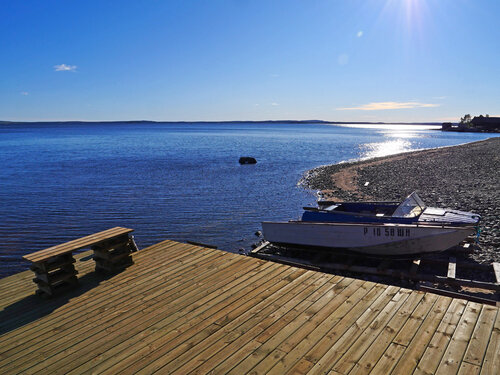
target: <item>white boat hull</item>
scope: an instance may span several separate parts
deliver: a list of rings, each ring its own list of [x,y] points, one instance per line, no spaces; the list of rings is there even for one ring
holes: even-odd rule
[[[443,251],[457,245],[467,237],[475,232],[475,228],[471,226],[454,227],[426,225],[398,224],[347,224],[292,221],[288,222],[263,222],[263,233],[266,240],[270,242],[275,243],[331,248],[345,248],[362,253],[378,255],[394,255],[423,253]]]

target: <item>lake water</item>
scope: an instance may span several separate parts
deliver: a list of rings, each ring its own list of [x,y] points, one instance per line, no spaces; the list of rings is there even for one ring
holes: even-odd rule
[[[215,245],[224,250],[237,251],[241,248],[249,249],[258,239],[254,235],[263,220],[280,220],[299,217],[302,206],[314,203],[315,195],[296,185],[305,171],[321,165],[418,149],[454,145],[486,138],[490,135],[474,133],[445,133],[420,126],[340,126],[317,124],[123,124],[54,124],[0,125],[0,277],[27,269],[27,264],[20,258],[24,254],[115,226],[133,227],[137,245],[142,248],[165,239],[184,241],[190,240]],[[239,156],[253,156],[259,162],[255,165],[238,165]]]

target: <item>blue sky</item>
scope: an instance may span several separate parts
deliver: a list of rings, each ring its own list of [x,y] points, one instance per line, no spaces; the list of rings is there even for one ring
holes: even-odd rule
[[[26,121],[47,120],[210,120],[321,119],[335,121],[446,121],[457,120],[466,113],[500,115],[500,29],[498,25],[500,0],[292,0],[128,1],[41,1],[1,0],[0,5],[0,120]]]

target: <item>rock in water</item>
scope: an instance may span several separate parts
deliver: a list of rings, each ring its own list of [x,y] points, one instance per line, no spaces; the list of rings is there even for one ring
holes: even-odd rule
[[[257,162],[255,158],[251,157],[240,157],[239,162],[241,164],[256,164]]]

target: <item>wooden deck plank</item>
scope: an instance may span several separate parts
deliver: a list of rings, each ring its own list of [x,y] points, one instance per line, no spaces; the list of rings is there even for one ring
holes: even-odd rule
[[[407,348],[390,374],[411,374],[415,369],[429,342],[434,334],[436,329],[448,310],[450,308],[450,314],[452,314],[457,304],[447,297],[439,296],[427,315],[416,331],[407,331],[403,329],[393,342],[402,345],[408,341]]]
[[[227,373],[250,353],[263,344],[255,339],[271,327],[275,327],[275,323],[279,321],[288,321],[312,304],[319,296],[321,292],[312,285],[309,286],[305,285],[301,285],[293,289],[291,293],[282,296],[272,304],[274,311],[268,311],[264,310],[256,314],[255,319],[255,325],[213,356],[209,353],[205,362],[195,369],[193,373],[203,374],[214,368],[216,373]],[[352,283],[353,279],[341,279],[337,286],[344,289]],[[319,275],[314,274],[314,279]]]
[[[82,323],[83,324],[75,324],[71,321],[67,327],[72,329],[72,330],[68,331],[68,334],[63,337],[56,336],[53,338],[49,335],[48,339],[42,341],[45,349],[49,348],[55,345],[64,345],[68,337],[74,336],[80,339],[86,336],[82,336],[78,333],[82,331],[86,334],[91,327],[96,326],[98,331],[100,325],[108,320],[112,323],[114,322],[109,319],[117,320],[120,316],[116,317],[116,313],[112,312],[118,309],[128,308],[126,311],[134,312],[129,306],[125,306],[122,304],[108,310],[103,317],[95,313],[95,317],[91,315],[86,317]],[[142,303],[139,308],[143,309],[152,304],[146,300],[140,298],[136,298],[131,301],[137,300],[136,302]],[[8,356],[11,360],[20,354],[23,354],[21,349],[20,353]],[[156,295],[148,293],[149,301]],[[64,330],[64,325],[59,329]],[[77,330],[73,330],[76,326]],[[96,321],[96,323],[92,322]]]
[[[370,306],[386,289],[384,286],[377,284],[357,302],[354,295],[348,298],[327,320],[325,326],[319,326],[288,354],[292,359],[286,358],[284,363],[287,368],[289,373],[294,373],[300,370],[306,372],[313,368],[321,357],[327,353],[336,339],[342,337],[351,325],[365,313]],[[299,361],[290,366],[293,361],[293,356],[298,355],[302,350],[305,361]],[[272,371],[277,371],[279,368]]]
[[[167,368],[172,373],[177,373],[181,374],[193,371],[209,356],[229,341],[231,342],[238,338],[241,334],[245,334],[246,332],[260,323],[259,320],[254,319],[250,319],[245,326],[239,326],[235,327],[234,324],[229,324],[229,326],[222,326],[218,325],[220,329],[216,332],[220,335],[215,334],[198,345],[193,345],[193,350],[184,352],[182,355],[176,356],[174,360],[168,364]],[[313,293],[317,293],[320,296],[324,295],[334,284],[331,283],[332,275],[324,275],[315,283],[316,291]],[[220,345],[214,345],[213,339],[221,338],[224,335],[224,341],[219,340],[216,342]],[[230,322],[238,324],[239,319],[235,319]],[[206,349],[210,349],[210,353],[206,353]],[[147,373],[149,369],[145,368],[146,372],[142,373]]]
[[[492,264],[493,270],[495,275],[496,283],[499,283],[500,285],[500,263],[496,262],[495,262],[493,263]]]
[[[98,318],[98,314],[94,314],[92,311],[85,310],[86,316],[79,317],[82,321],[88,323],[88,319],[92,318],[92,316],[96,315]],[[65,322],[61,320],[61,316],[51,316],[51,319],[48,319],[50,324],[50,320],[56,320],[57,322],[56,327],[60,327],[60,329],[64,329],[64,325],[60,325]],[[101,298],[103,303],[106,304],[107,300],[111,298],[110,294],[105,290],[102,294]],[[75,322],[71,319],[75,319],[74,315],[70,311],[69,315],[69,320],[68,324],[71,325]],[[119,294],[123,294],[123,290],[118,289],[116,295],[117,293],[117,298],[118,302],[123,297]],[[94,301],[93,299],[91,302],[87,301],[86,302],[87,298],[84,298],[83,305],[86,309],[88,308],[90,303]],[[27,327],[35,330],[35,333],[39,334],[39,330],[36,329],[41,327],[37,324],[34,328],[33,326]],[[112,287],[115,285],[111,282],[108,286]],[[49,324],[46,325],[50,328],[52,326]],[[82,302],[77,299],[77,303]],[[141,290],[137,290],[137,292],[141,292]],[[151,295],[149,291],[147,292]],[[105,312],[101,310],[100,312]]]
[[[225,358],[224,349],[237,340],[241,342],[245,340],[242,336],[246,336],[246,340],[250,336],[255,336],[263,330],[259,327],[264,316],[269,313],[259,311],[256,315],[254,312],[255,307],[243,313],[239,316],[229,320],[225,317],[223,321],[215,322],[223,328],[218,331],[219,335],[215,335],[208,340],[204,340],[203,344],[195,347],[191,353],[186,353],[178,358],[168,366],[169,370],[174,370],[173,373],[184,373],[188,371],[192,373],[196,370],[196,374],[204,371],[198,369],[201,363],[205,364],[210,359],[216,355],[215,360]],[[343,279],[338,276],[331,277],[329,274],[324,283],[310,295],[306,299],[312,303],[311,298],[315,300],[319,299]],[[324,279],[320,277],[314,284],[322,283]],[[276,311],[280,306],[275,304],[272,308]],[[241,320],[246,320],[241,325]]]
[[[480,367],[466,362],[462,362],[459,370],[458,375],[476,375],[480,374],[481,369]],[[494,373],[489,373],[492,374],[496,374],[496,372],[492,372]]]
[[[337,364],[332,369],[341,373],[348,373],[362,357],[393,318],[398,311],[400,310],[411,294],[411,291],[402,289],[387,304],[384,308],[349,348],[339,360]],[[401,313],[402,319],[405,319],[405,314]],[[394,324],[399,326],[399,321]],[[412,301],[410,301],[410,308],[412,305]]]
[[[303,346],[307,347],[316,340],[319,340],[325,332],[323,328],[331,326],[333,320],[339,321],[341,315],[343,315],[341,307],[346,296],[351,301],[356,300],[365,295],[376,286],[372,283],[364,283],[350,296],[345,295],[332,303],[327,303],[331,296],[327,295],[308,308],[301,316],[304,321],[298,320],[298,328],[294,332],[294,328],[290,323],[287,327],[287,331],[288,337],[283,341],[258,364],[251,370],[258,373],[265,372],[270,374],[275,373],[282,374],[295,363],[295,358],[296,352],[303,352]],[[265,345],[275,346],[272,339],[267,341]],[[304,343],[296,350],[294,350],[300,343]],[[284,353],[283,357],[280,353]]]
[[[482,310],[479,317],[465,354],[463,361],[464,361],[477,366],[481,366],[483,361],[493,328],[497,314],[498,308],[491,307],[483,304]]]
[[[454,300],[457,301],[456,308],[447,312],[437,328],[437,329],[427,347],[414,372],[415,375],[424,375],[430,373],[435,373],[440,362],[454,333],[467,305],[467,301],[463,300]]]
[[[165,372],[179,374],[234,373],[302,374],[307,373],[353,374],[460,373],[495,373],[500,365],[500,316],[498,308],[462,300],[277,264],[231,253],[168,241],[164,241],[133,254],[134,264],[119,274],[104,277],[94,273],[94,263],[89,257],[90,252],[77,254],[75,266],[79,272],[81,289],[50,300],[35,299],[31,272],[23,272],[0,280],[0,374],[66,373],[71,374],[93,373],[114,374]]]
[[[102,281],[101,285],[106,286],[110,283],[112,283],[113,287],[118,287],[120,279],[123,283],[129,283],[131,279],[130,273],[126,279],[121,274],[116,276],[111,279],[106,279],[101,277],[98,279]],[[21,303],[22,298],[27,296],[20,296],[19,300],[16,303],[16,308],[15,313],[18,314],[21,310],[23,305],[28,311],[32,311],[32,301],[28,299]],[[55,298],[48,301],[42,306],[46,307],[50,307],[52,305],[57,305],[61,299],[67,298],[64,296],[60,298]],[[95,267],[93,266],[91,270],[88,269],[88,263],[95,263],[89,259],[84,266],[86,268],[86,272],[80,273],[80,278],[94,271]],[[134,270],[147,270],[150,266],[149,261],[143,263]],[[90,299],[95,298],[95,294],[92,290],[85,296]],[[10,324],[10,322],[4,320],[4,321],[0,323],[0,328],[6,324]],[[99,289],[97,293],[109,292],[109,290],[104,291],[103,289]],[[33,289],[29,295],[33,295],[34,289]],[[183,246],[182,249],[184,251],[187,249]],[[168,254],[169,258],[173,255]],[[65,309],[65,311],[69,311],[69,309]],[[71,305],[72,308],[76,306]],[[78,263],[77,266],[81,266]],[[157,261],[157,258],[154,259]]]
[[[100,289],[100,293],[96,295],[89,294],[84,297],[79,297],[71,304],[71,308],[61,310],[51,315],[51,318],[36,326],[27,326],[17,331],[18,336],[22,334],[25,340],[33,340],[26,331],[31,329],[32,334],[38,337],[45,327],[51,327],[57,320],[57,327],[63,328],[67,322],[78,322],[78,319],[84,321],[94,314],[95,308],[100,308],[108,305],[114,301],[122,298],[123,291],[119,286],[120,280],[116,278],[108,283],[103,282],[107,287]],[[150,272],[150,268],[146,268],[142,271],[151,275],[140,279],[140,282],[133,284],[136,288],[151,282],[155,274]],[[76,321],[73,312],[78,310],[85,304],[85,311],[83,316],[76,316]],[[180,262],[172,268],[172,272],[178,272],[182,267]],[[219,258],[216,254],[206,254],[212,257],[210,261],[214,262]],[[133,280],[129,277],[125,281],[130,284]],[[0,352],[5,351],[9,346],[3,346]],[[167,272],[161,277],[168,277],[171,273]],[[141,289],[137,289],[136,292],[141,292]],[[183,263],[182,264],[187,265],[190,263]],[[160,259],[155,259],[156,262]],[[10,341],[13,341],[11,336]]]
[[[380,334],[376,335],[376,328],[370,327],[372,331],[371,335],[374,336],[371,340],[367,340],[369,344],[367,345],[358,341],[358,346],[364,347],[364,349],[357,348],[359,352],[364,351],[363,355],[356,361],[359,355],[354,356],[348,360],[355,362],[353,367],[349,374],[354,375],[369,374],[380,358],[389,346],[396,335],[412,313],[421,303],[424,293],[411,293],[401,307],[387,323],[380,329]],[[371,333],[364,331],[365,337]],[[362,336],[360,340],[366,340]],[[376,341],[376,344],[372,345],[373,341]]]
[[[100,343],[100,351],[117,344],[113,339],[122,341],[132,336],[136,333],[152,324],[156,323],[158,318],[165,317],[169,322],[185,313],[184,307],[194,308],[200,296],[200,287],[195,283],[188,288],[184,287],[172,295],[173,300],[164,306],[166,308],[160,310],[158,305],[162,305],[162,299],[146,297],[146,301],[138,300],[134,309],[127,309],[128,314],[123,317],[120,313],[113,317],[110,323],[113,328],[107,331],[102,331],[98,320],[91,330],[88,325],[68,338],[77,342],[69,348],[64,347],[68,337],[61,338],[55,354],[51,357],[54,364],[46,368],[47,371],[62,369],[66,372],[86,360],[88,356],[92,356],[91,352],[84,352],[88,347],[89,342]],[[256,275],[255,268],[270,268],[263,264],[258,265],[249,270],[247,263],[239,262],[233,258],[230,263],[235,265],[233,277],[224,279],[220,277],[227,272],[226,268],[220,269],[204,280],[208,282],[219,279],[218,283],[210,285],[209,291],[213,294],[220,297],[219,289],[224,289],[229,281],[237,278],[242,275]],[[40,367],[36,365],[28,369],[27,373],[36,373]],[[77,358],[70,359],[68,354],[75,354],[79,354]],[[118,312],[120,312],[120,306],[117,306]]]
[[[427,315],[432,309],[437,300],[438,295],[425,293],[420,301],[420,303],[410,315],[389,346],[380,357],[373,371],[377,373],[389,374],[398,362],[404,351],[400,349],[402,348],[406,349],[406,347],[412,340],[416,331],[424,320]]]
[[[481,375],[492,374],[496,372],[500,367],[500,310],[498,310],[493,329],[488,346],[486,352],[481,371]]]
[[[363,302],[367,300],[372,300],[375,296],[380,295],[382,291],[379,285],[368,283],[362,285],[357,293],[363,293],[363,288],[365,293],[361,299],[354,293],[346,300],[342,302],[342,298],[338,298],[336,302],[337,306],[320,324],[313,326],[311,330],[308,330],[307,335],[302,338],[296,335],[294,340],[288,340],[279,347],[287,352],[285,357],[274,365],[269,373],[284,373],[288,371],[296,372],[297,371],[304,371],[309,366],[313,367],[314,364],[310,361],[298,363],[302,353],[306,352],[310,348],[318,344],[332,328],[339,324],[347,313],[353,317],[360,316],[365,307]],[[301,339],[299,342],[297,338]]]
[[[266,316],[262,316],[263,320],[240,338],[234,341],[229,348],[216,358],[216,372],[227,373],[251,353],[262,345],[262,338],[271,332],[279,332],[288,322],[292,321],[310,306],[322,295],[313,289],[308,289],[292,299],[273,313]],[[343,278],[334,288],[339,294],[353,284],[353,280]],[[203,373],[199,367],[196,373]],[[223,361],[221,364],[221,357]]]
[[[76,266],[79,272],[79,278],[90,272],[94,272],[95,266],[95,262],[91,258],[93,251],[87,251],[82,253],[75,255],[76,262]],[[23,275],[24,279],[22,285],[27,285],[32,286],[33,291],[29,290],[26,295],[31,295],[34,290],[36,290],[36,286],[32,282],[33,273],[30,271],[26,271],[16,275],[10,276],[6,279],[19,276],[17,275]],[[20,294],[18,288],[22,288],[20,284],[17,288],[14,285],[12,288],[8,288],[14,297],[13,301],[21,300],[27,291],[23,288],[23,294]],[[180,244],[169,241],[164,241],[162,248],[164,247],[175,246],[176,248],[180,247]],[[8,302],[4,300],[0,300],[0,307],[8,306],[12,301]],[[142,253],[134,253],[132,255],[134,259],[141,259]],[[150,249],[155,249],[154,245]]]
[[[310,371],[311,374],[317,374],[332,370],[336,363],[369,325],[379,316],[379,313],[384,312],[389,303],[394,299],[396,303],[403,300],[400,296],[400,288],[392,286],[383,289],[383,292],[374,300],[370,300],[361,315],[356,319],[348,315],[337,324],[335,328],[324,337],[323,344],[318,347],[323,349],[316,351],[310,351],[305,357],[314,364]],[[394,302],[391,306],[393,308]]]
[[[264,330],[261,326],[263,317],[279,309],[281,305],[274,303],[268,305],[267,311],[257,311],[261,308],[256,305],[252,308],[237,318],[229,320],[225,318],[216,335],[205,340],[199,345],[193,347],[193,350],[189,351],[178,357],[168,365],[168,369],[174,373],[182,374],[188,372],[193,373],[206,373],[203,367],[213,367],[213,363],[224,359],[228,354],[227,348],[232,345],[237,341],[241,343],[253,336],[254,337]],[[325,290],[336,284],[330,278],[323,286],[316,290],[313,294],[321,295],[325,293]],[[276,301],[275,298],[281,298],[281,293],[276,293],[271,300]],[[334,277],[338,280],[342,278]],[[243,324],[239,324],[244,320]],[[199,365],[203,365],[201,369]]]
[[[115,300],[119,302],[122,297],[118,291],[112,295],[101,297],[101,304],[97,306],[92,306],[89,302],[86,307],[90,310],[82,314],[75,317],[72,313],[66,316],[62,316],[51,324],[47,324],[39,329],[32,327],[30,334],[26,334],[22,337],[23,341],[16,342],[16,346],[22,348],[26,342],[30,343],[32,348],[38,342],[43,342],[46,347],[58,337],[53,335],[54,326],[59,330],[65,330],[68,335],[78,329],[82,329],[82,326],[89,327],[90,324],[97,319],[102,324],[113,317],[111,308],[107,306],[107,297],[110,305]],[[127,300],[128,304],[121,304],[119,308],[130,308],[135,298],[140,299],[146,292],[151,298],[156,292],[157,288],[148,284],[145,289],[136,289],[131,297],[135,297]],[[12,360],[12,355],[21,355],[23,350],[19,351],[15,346],[11,350],[16,354],[6,352],[7,346],[2,349],[3,355],[10,355]],[[107,311],[110,313],[103,317],[98,314],[103,313]]]
[[[282,341],[286,339],[291,332],[302,322],[305,316],[302,309],[299,314],[290,314],[274,324],[261,334],[255,338],[256,342],[261,344],[253,353],[247,353],[246,358],[242,361],[229,372],[231,374],[245,373],[251,370],[274,350]],[[351,308],[353,299],[348,299],[355,293],[358,300],[359,296],[366,294],[366,287],[362,288],[363,285],[367,284],[369,289],[372,283],[365,283],[360,280],[356,280],[340,293],[342,302],[348,304]],[[296,326],[289,326],[290,322],[294,322]]]
[[[136,353],[148,353],[147,357],[142,357],[138,360],[132,361],[129,359],[124,359],[117,364],[120,369],[126,364],[127,369],[119,371],[124,374],[129,373],[151,373],[158,370],[166,364],[170,362],[190,349],[198,343],[216,333],[222,327],[212,324],[227,313],[254,298],[262,291],[273,283],[279,280],[284,269],[276,268],[270,268],[268,275],[262,272],[260,275],[256,273],[253,278],[248,279],[248,285],[242,289],[243,293],[235,293],[238,289],[228,288],[226,296],[217,297],[213,303],[213,308],[207,310],[196,318],[189,321],[189,326],[180,332],[174,330],[164,331],[159,335],[154,335],[148,338],[149,345],[143,347],[134,345],[130,348]],[[104,373],[116,373],[116,369],[112,367],[107,369]],[[151,349],[151,342],[154,347],[153,352]],[[288,274],[282,276],[286,278]]]
[[[300,293],[301,298],[299,298],[303,301],[305,296],[309,295],[310,293],[314,293],[317,287],[318,283],[323,284],[324,284],[325,280],[323,276],[319,275],[312,275],[314,276],[310,279],[312,283]],[[299,303],[295,297],[292,303],[280,310],[282,311],[275,315],[278,317],[284,310],[288,310],[290,309],[292,305]]]
[[[208,318],[212,313],[210,309],[207,310],[206,307],[210,305],[204,304],[200,304],[200,309],[206,310],[204,314],[197,317],[196,320],[192,319],[188,323],[193,324],[198,321],[202,322],[206,321],[207,316]],[[158,334],[154,335],[149,336],[150,341],[153,339],[164,340],[167,336],[163,336]],[[175,330],[171,330],[169,335],[168,330],[163,332],[167,335],[174,337],[180,333]],[[139,348],[131,347],[131,350],[135,353],[139,352]],[[168,319],[172,319],[172,316],[170,316],[165,320],[159,323],[164,324],[170,320]],[[130,346],[130,340],[127,340],[127,342],[123,342],[122,341],[123,345]],[[155,347],[161,347],[161,342],[155,344],[154,343]],[[156,325],[155,332],[157,328],[158,329],[162,329],[161,326]],[[212,309],[216,308],[215,305]],[[136,338],[132,338],[132,340],[134,339]],[[114,343],[117,344],[119,343]]]
[[[458,373],[464,354],[479,316],[481,309],[481,305],[477,303],[469,302],[460,320],[448,346],[435,373],[444,375],[449,374],[454,374]]]
[[[402,355],[406,348],[405,346],[397,344],[392,342],[389,346],[385,351],[371,371],[370,374],[377,375],[383,375],[390,374],[396,365],[399,359]]]
[[[394,339],[393,342],[400,345],[408,346],[419,328],[426,319],[427,315],[431,312],[438,298],[437,294],[425,293],[422,300],[424,302],[412,313],[407,321],[398,333]]]

